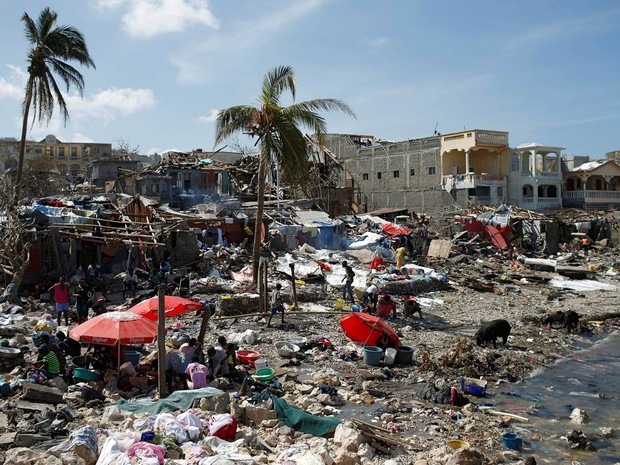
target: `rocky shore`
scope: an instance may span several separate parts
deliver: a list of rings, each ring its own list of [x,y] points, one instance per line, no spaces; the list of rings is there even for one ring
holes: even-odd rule
[[[49,387],[55,391],[28,398],[23,387],[3,399],[0,417],[0,443],[3,448],[3,463],[25,464],[105,464],[122,463],[219,464],[240,463],[315,464],[399,464],[434,465],[524,463],[528,454],[504,448],[501,437],[511,424],[524,422],[537,415],[536,406],[517,415],[479,407],[486,399],[461,392],[470,403],[462,406],[450,405],[449,387],[460,389],[460,377],[486,380],[488,394],[518,386],[535,368],[548,365],[579,347],[585,340],[601,337],[619,326],[615,305],[619,298],[614,267],[616,257],[611,253],[587,259],[598,270],[591,276],[596,282],[609,284],[607,290],[587,291],[564,289],[549,284],[552,273],[533,270],[518,261],[490,257],[440,260],[426,264],[449,278],[445,289],[420,295],[423,317],[404,318],[400,307],[397,318],[388,320],[404,344],[414,350],[411,365],[367,365],[363,359],[363,349],[344,336],[337,313],[318,314],[317,310],[333,311],[340,290],[322,285],[300,291],[318,296],[313,302],[300,302],[297,314],[286,315],[283,326],[276,317],[272,328],[265,328],[266,318],[216,315],[210,319],[205,344],[214,344],[220,334],[232,339],[241,334],[252,334],[251,343],[241,339],[240,348],[258,351],[275,372],[277,383],[241,385],[226,379],[216,379],[210,385],[220,391],[194,401],[194,408],[161,413],[176,418],[182,413],[191,413],[199,431],[191,440],[187,428],[183,434],[160,423],[154,432],[167,440],[163,459],[127,455],[128,445],[140,441],[140,425],[150,413],[133,413],[111,402],[157,394],[146,386],[124,392],[93,381],[90,386],[103,392],[104,400],[85,400],[80,385]],[[318,418],[335,417],[342,421],[330,434],[318,435],[297,430],[276,417],[273,396]],[[513,326],[507,345],[477,347],[472,337],[482,322],[502,318]],[[238,421],[236,440],[223,445],[206,438],[214,415],[229,413]],[[578,332],[542,327],[540,321],[548,311],[575,310],[582,316]],[[26,342],[36,319],[26,314],[24,321],[3,329],[8,338]],[[200,326],[200,317],[186,315],[176,318],[169,332],[169,338],[184,332],[191,334]],[[297,357],[281,357],[273,343],[294,338],[305,340]],[[96,452],[75,439],[75,433],[91,425],[96,435]],[[6,375],[8,381],[22,377],[25,369],[19,366]],[[110,452],[110,438],[114,438],[120,449]],[[313,344],[320,337],[332,344]],[[52,425],[60,426],[55,434],[49,432]],[[253,375],[254,369],[238,366]]]

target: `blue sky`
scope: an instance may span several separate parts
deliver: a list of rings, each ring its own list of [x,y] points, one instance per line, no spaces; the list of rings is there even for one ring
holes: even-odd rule
[[[214,113],[229,106],[255,103],[264,74],[276,65],[292,65],[297,76],[298,100],[322,97],[338,98],[352,106],[358,120],[336,113],[326,115],[329,132],[368,134],[391,141],[431,136],[435,128],[444,133],[476,128],[509,131],[511,147],[529,142],[566,147],[565,154],[589,155],[595,159],[620,147],[620,61],[620,3],[614,0],[485,1],[425,0],[77,0],[47,1],[0,1],[0,39],[4,45],[0,57],[0,137],[19,137],[27,51],[21,18],[25,11],[34,19],[46,5],[58,12],[59,24],[70,24],[84,33],[97,70],[82,69],[87,83],[83,99],[71,92],[67,97],[71,119],[67,125],[55,117],[48,127],[33,126],[28,137],[39,139],[50,133],[65,141],[126,142],[146,154],[171,150],[214,149]],[[253,144],[241,136],[239,144]]]

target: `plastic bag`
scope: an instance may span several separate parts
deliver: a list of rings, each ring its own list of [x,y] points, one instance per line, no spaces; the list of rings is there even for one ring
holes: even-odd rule
[[[195,415],[189,412],[185,412],[177,416],[176,420],[181,423],[187,427],[191,426],[198,428],[201,432],[204,428],[204,426],[201,419]]]
[[[160,465],[164,464],[165,450],[162,446],[144,442],[139,442],[134,444],[129,448],[127,452],[127,456],[131,457],[135,457],[147,459],[156,459]]]
[[[237,423],[236,419],[226,412],[225,414],[221,414],[213,415],[209,420],[209,434],[224,440],[231,441],[235,439],[237,428]]]
[[[127,455],[120,451],[118,444],[116,440],[112,438],[108,438],[104,444],[98,459],[95,465],[131,465],[131,461]]]
[[[129,448],[133,444],[140,441],[141,437],[141,433],[137,432],[114,432],[111,436],[117,443],[118,449],[122,452],[126,452]]]

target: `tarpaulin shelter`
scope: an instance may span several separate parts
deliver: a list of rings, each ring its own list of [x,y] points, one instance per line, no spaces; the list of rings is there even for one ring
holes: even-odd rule
[[[164,309],[165,317],[172,317],[189,312],[200,310],[202,306],[200,302],[195,301],[176,296],[164,296]],[[156,296],[138,303],[129,309],[128,312],[143,316],[148,319],[156,321],[158,317],[158,307],[159,309],[158,297]]]

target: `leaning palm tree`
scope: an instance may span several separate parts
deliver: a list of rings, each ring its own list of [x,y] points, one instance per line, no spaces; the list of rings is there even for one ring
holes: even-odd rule
[[[264,197],[266,177],[272,158],[281,165],[284,179],[291,185],[299,185],[307,174],[309,148],[299,127],[305,127],[315,133],[320,140],[326,129],[325,120],[317,111],[340,110],[355,117],[348,105],[336,99],[316,99],[298,103],[294,103],[296,91],[294,73],[291,67],[281,66],[273,69],[263,78],[262,91],[258,100],[258,106],[245,105],[232,107],[219,112],[216,124],[216,144],[236,133],[243,132],[257,137],[260,147],[260,158],[258,178],[258,201],[254,234],[253,251],[253,280],[257,282],[264,208]],[[288,106],[282,106],[280,100],[285,91],[289,91],[294,102]]]
[[[84,38],[81,32],[70,26],[57,26],[57,13],[46,7],[40,14],[35,23],[25,12],[22,18],[25,26],[25,34],[31,46],[28,55],[28,79],[26,85],[23,106],[23,118],[22,131],[19,152],[19,159],[15,186],[17,202],[22,177],[26,137],[30,109],[32,106],[33,114],[32,124],[36,121],[49,123],[57,103],[61,114],[66,124],[69,117],[66,102],[52,72],[59,76],[65,82],[67,93],[73,84],[82,96],[85,82],[82,74],[66,61],[74,61],[84,66],[96,68],[91,58]]]

